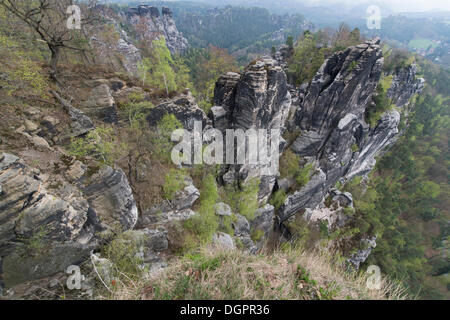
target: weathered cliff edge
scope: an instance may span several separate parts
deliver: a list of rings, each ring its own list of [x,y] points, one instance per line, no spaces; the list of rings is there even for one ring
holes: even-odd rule
[[[167,45],[172,54],[183,53],[188,47],[188,41],[177,28],[174,20],[172,11],[166,7],[162,7],[161,14],[158,8],[146,5],[141,5],[136,8],[130,8],[125,14],[126,21],[135,27],[139,27],[139,32],[138,36],[143,40],[152,40],[162,35],[165,37]]]

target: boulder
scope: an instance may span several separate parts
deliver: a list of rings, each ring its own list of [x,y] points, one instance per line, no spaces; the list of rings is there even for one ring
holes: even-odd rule
[[[159,121],[167,114],[173,114],[182,124],[185,129],[190,130],[194,130],[194,122],[201,122],[204,129],[209,121],[206,115],[202,109],[196,104],[195,99],[189,94],[187,95],[183,95],[174,99],[164,103],[154,108],[150,109],[146,118],[151,126],[156,126]]]
[[[212,240],[214,245],[220,249],[233,250],[235,249],[235,245],[232,237],[228,234],[222,232],[218,232],[213,235],[213,239]]]
[[[92,243],[87,245],[78,243],[50,243],[47,250],[36,253],[36,255],[25,255],[18,251],[10,255],[6,256],[3,260],[4,281],[7,287],[11,287],[18,284],[50,276],[65,270],[70,266],[79,264],[88,258],[91,252],[98,244]]]
[[[230,216],[232,215],[232,211],[230,206],[228,204],[221,202],[219,203],[217,203],[214,207],[216,215],[223,216]]]
[[[270,233],[272,230],[274,225],[275,211],[274,206],[268,204],[262,208],[259,208],[255,213],[255,218],[250,222],[251,230],[261,230],[264,234],[260,240],[262,241],[268,238]]]
[[[118,119],[118,116],[114,98],[113,98],[111,90],[107,84],[101,84],[91,89],[90,93],[87,99],[81,103],[81,109],[89,116],[95,117],[98,119],[107,123],[117,123]]]
[[[370,254],[376,247],[376,237],[371,237],[373,238],[369,238],[363,239],[361,240],[360,249],[358,249],[356,253],[351,256],[348,260],[355,268],[357,270],[359,269],[360,265],[366,261]]]
[[[90,208],[100,219],[102,222],[112,228],[119,227],[125,230],[133,229],[136,224],[138,217],[138,211],[131,187],[124,172],[120,169],[115,169],[108,166],[102,168],[86,181],[86,185],[83,189],[84,195],[89,202]]]
[[[234,221],[232,225],[233,225],[235,236],[249,236],[250,234],[250,225],[248,221],[245,217],[241,215],[237,215],[237,217],[236,221]]]

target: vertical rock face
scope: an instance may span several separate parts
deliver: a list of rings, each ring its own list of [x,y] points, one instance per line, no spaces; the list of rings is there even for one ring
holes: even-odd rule
[[[353,120],[361,118],[369,102],[381,76],[383,61],[381,49],[378,40],[356,46],[335,54],[323,64],[309,86],[301,108],[296,114],[301,129],[306,132],[308,137],[315,136],[316,143],[308,143],[309,139],[304,140],[301,135],[293,149],[302,155],[309,155],[316,154],[328,142],[327,137],[335,130],[344,130]]]
[[[187,49],[189,45],[187,40],[177,28],[174,20],[172,11],[168,8],[164,7],[162,9],[162,20],[164,27],[165,36],[167,40],[169,50],[173,53],[182,53]]]
[[[281,224],[296,213],[305,212],[304,217],[308,221],[316,219],[328,219],[329,225],[344,225],[347,219],[341,219],[344,215],[325,206],[323,200],[328,193],[333,200],[337,191],[332,188],[337,181],[347,181],[358,175],[367,175],[375,166],[376,162],[375,158],[381,155],[399,139],[399,127],[401,116],[407,116],[407,109],[404,113],[400,108],[408,104],[413,96],[422,90],[424,79],[416,79],[416,65],[397,70],[393,77],[392,85],[387,93],[392,103],[398,107],[384,113],[375,127],[371,128],[365,121],[365,112],[367,107],[374,104],[372,97],[380,79],[384,61],[378,39],[336,53],[324,63],[309,85],[300,87],[298,106],[293,122],[288,125],[299,128],[302,132],[290,147],[297,154],[316,166],[316,170],[307,185],[288,197],[278,213]],[[363,240],[358,246],[363,247],[348,259],[357,268],[364,262],[376,245],[375,238],[366,235],[367,239]]]
[[[288,198],[280,214],[282,222],[302,208],[315,208],[322,200],[331,186],[344,176],[353,162],[354,153],[351,148],[357,142],[358,129],[364,122],[364,111],[371,99],[382,73],[383,59],[379,39],[356,46],[350,47],[342,52],[336,53],[324,63],[307,88],[304,97],[296,114],[296,122],[302,131],[291,147],[293,151],[303,157],[308,157],[318,165],[318,169],[304,188]]]
[[[214,101],[216,105],[212,109],[210,114],[214,127],[222,131],[229,129],[240,129],[244,131],[251,129],[283,130],[291,105],[291,96],[287,89],[286,76],[281,67],[277,66],[277,61],[270,59],[262,59],[256,61],[248,67],[242,75],[235,73],[228,73],[219,78],[216,84]],[[271,193],[275,182],[275,176],[263,174],[264,165],[232,165],[224,176],[224,181],[229,182],[240,181],[244,182],[253,178],[260,178],[260,200],[266,200]]]
[[[241,129],[245,130],[250,129],[282,129],[287,117],[291,102],[291,96],[287,89],[286,76],[282,68],[276,65],[276,61],[271,59],[258,60],[249,66],[241,76],[235,73],[229,73],[219,78],[216,84],[214,101],[217,106],[221,106],[228,115],[230,121],[227,128]]]
[[[118,40],[116,47],[117,52],[124,57],[123,65],[126,70],[130,73],[136,76],[138,75],[138,66],[142,61],[142,57],[139,50],[129,41],[127,41],[126,33],[123,37]]]
[[[124,17],[113,12],[108,8],[104,6],[98,6],[99,11],[106,24],[105,23],[106,28],[95,29],[91,31],[90,42],[96,53],[96,58],[99,62],[111,65],[116,70],[124,69],[129,73],[135,76],[138,76],[138,66],[142,61],[142,57],[138,48],[133,44],[133,40],[129,37],[128,33],[122,28]],[[114,37],[104,36],[111,33],[112,30],[114,33]]]
[[[375,157],[382,155],[391,146],[398,140],[400,134],[398,128],[401,116],[398,110],[391,110],[382,115],[381,119],[374,128],[369,128],[365,123],[360,122],[357,129],[356,142],[359,147],[358,153],[354,156],[354,160],[345,178],[350,179],[357,175],[364,175],[370,172],[375,166],[376,162]],[[420,78],[416,79],[417,67],[414,63],[413,65],[400,69],[394,74],[392,84],[387,93],[393,104],[401,109],[406,106],[414,95],[420,93],[424,87],[424,79]]]
[[[419,93],[423,90],[425,80],[422,78],[416,79],[417,69],[417,65],[413,64],[405,68],[400,69],[394,74],[393,81],[391,87],[387,92],[389,97],[397,107],[402,107],[408,103],[414,94]]]
[[[400,115],[398,111],[393,110],[384,114],[375,128],[369,130],[368,126],[363,123],[360,123],[356,130],[361,134],[361,139],[356,142],[360,146],[358,151],[354,156],[352,163],[345,177],[348,180],[357,175],[364,175],[369,173],[375,166],[376,162],[375,158],[380,155],[399,139],[398,132],[399,134],[398,126],[400,122]],[[369,132],[364,136],[364,132]]]
[[[182,53],[189,47],[187,39],[183,37],[182,33],[178,31],[171,10],[165,7],[162,8],[162,16],[157,8],[146,5],[142,5],[137,8],[131,8],[126,13],[126,18],[128,22],[135,26],[140,34],[141,38],[148,40],[152,40],[161,35],[165,37],[167,45],[172,54],[178,53]]]

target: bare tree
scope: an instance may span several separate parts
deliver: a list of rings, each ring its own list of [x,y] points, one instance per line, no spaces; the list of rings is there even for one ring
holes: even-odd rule
[[[56,81],[57,66],[63,49],[65,48],[77,51],[82,51],[87,50],[82,41],[78,41],[83,38],[82,30],[75,30],[68,28],[68,20],[72,14],[67,9],[76,4],[81,10],[80,25],[83,27],[93,24],[98,18],[96,8],[98,0],[88,0],[84,1],[74,0],[0,0],[0,5],[31,27],[47,45],[51,53],[50,63],[51,71],[51,75]]]

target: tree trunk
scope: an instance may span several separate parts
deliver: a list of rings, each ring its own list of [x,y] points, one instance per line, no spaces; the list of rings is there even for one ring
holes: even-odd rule
[[[60,56],[60,47],[58,46],[53,46],[49,45],[51,53],[51,57],[50,64],[52,71],[56,73],[58,63]]]
[[[56,46],[48,43],[48,46],[51,52],[50,67],[51,67],[50,74],[51,78],[57,83],[59,83],[58,79],[57,78],[57,68],[60,56],[61,48],[60,46]]]
[[[169,92],[167,84],[166,76],[164,72],[163,73],[164,83],[165,85],[167,96],[169,96]]]

